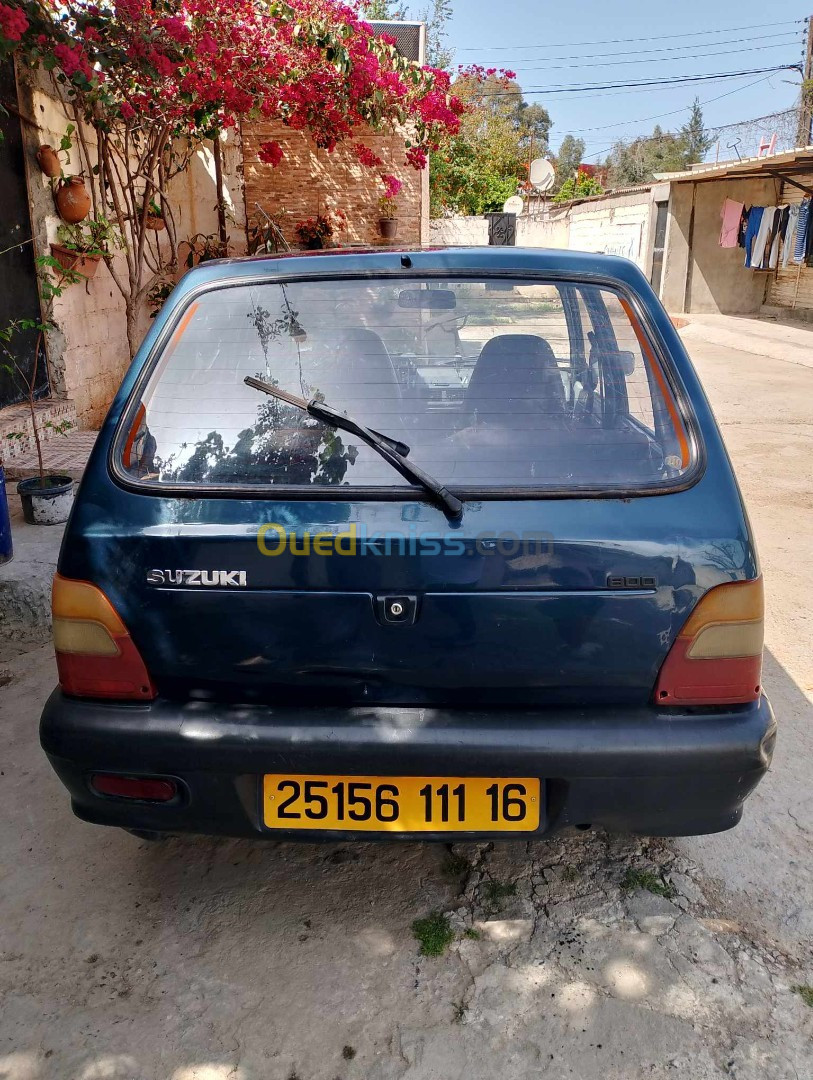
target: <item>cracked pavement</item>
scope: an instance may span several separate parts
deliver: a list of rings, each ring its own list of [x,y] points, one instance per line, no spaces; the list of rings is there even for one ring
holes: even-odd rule
[[[774,769],[747,804],[743,822],[729,834],[664,841],[576,832],[540,841],[442,845],[411,843],[334,845],[256,843],[188,837],[153,845],[72,819],[66,796],[38,748],[35,723],[56,676],[48,647],[0,664],[0,707],[6,739],[0,777],[4,829],[0,833],[0,1080],[494,1080],[673,1080],[812,1080],[813,1011],[792,986],[813,983],[813,727],[810,595],[813,582],[813,504],[805,439],[813,435],[813,369],[732,344],[731,327],[706,341],[703,324],[684,332],[723,427],[757,532],[768,592],[766,684],[781,724]],[[415,918],[444,911],[455,938],[441,957],[423,957],[410,929]]]

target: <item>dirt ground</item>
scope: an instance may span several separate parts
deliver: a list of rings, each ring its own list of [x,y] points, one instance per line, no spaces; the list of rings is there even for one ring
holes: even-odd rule
[[[745,320],[729,320],[722,331],[695,322],[683,332],[722,424],[757,532],[769,598],[765,684],[781,723],[774,769],[750,801],[742,824],[730,834],[665,842],[583,833],[542,842],[444,846],[424,844],[296,845],[181,838],[153,845],[72,819],[65,795],[38,748],[36,727],[41,705],[56,680],[48,647],[3,664],[0,695],[5,745],[0,768],[0,1080],[564,1080],[723,1080],[812,1080],[813,1010],[792,987],[813,982],[813,673],[810,598],[813,581],[813,490],[809,467],[813,434],[813,332],[775,330],[770,348]],[[450,943],[438,957],[422,955],[411,924],[435,911],[445,912]]]

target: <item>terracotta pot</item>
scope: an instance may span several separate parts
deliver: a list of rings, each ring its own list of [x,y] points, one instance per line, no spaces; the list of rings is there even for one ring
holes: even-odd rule
[[[62,183],[58,189],[55,198],[58,211],[63,220],[70,224],[77,224],[87,217],[91,208],[91,198],[81,177],[72,176]]]
[[[166,227],[163,217],[150,213],[148,213],[145,220],[146,229],[154,231],[163,231]]]
[[[379,231],[382,238],[390,241],[396,237],[398,228],[398,220],[395,218],[379,218]]]
[[[83,275],[86,279],[90,279],[95,275],[102,256],[84,254],[67,248],[58,244],[51,244],[51,251],[54,258],[67,270],[74,270]]]
[[[57,152],[49,145],[43,144],[38,149],[36,155],[37,160],[43,172],[47,176],[51,178],[56,178],[60,176],[62,171],[62,164]]]

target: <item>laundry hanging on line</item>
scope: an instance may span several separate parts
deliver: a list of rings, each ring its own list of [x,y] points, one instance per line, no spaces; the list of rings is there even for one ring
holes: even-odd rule
[[[777,206],[753,206],[742,211],[738,234],[738,245],[745,249],[745,267],[755,270],[774,270],[781,264],[785,268],[791,259],[798,265],[807,262],[813,263],[813,216],[810,197],[797,206],[785,204]],[[726,205],[732,200],[726,200],[720,213],[725,225],[726,215],[733,215],[734,210]],[[733,246],[728,243],[724,244],[721,231],[720,246]]]
[[[794,264],[801,265],[810,259],[813,237],[813,230],[811,226],[811,197],[807,196],[801,203],[799,207],[799,213],[796,230],[793,259]]]
[[[719,244],[723,248],[737,248],[744,208],[743,204],[727,198],[723,204],[721,215],[722,224]]]

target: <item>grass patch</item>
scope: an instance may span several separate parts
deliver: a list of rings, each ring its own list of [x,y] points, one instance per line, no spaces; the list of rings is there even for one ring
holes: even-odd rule
[[[517,885],[513,882],[501,882],[493,880],[488,880],[484,887],[484,894],[486,905],[493,910],[499,910],[506,899],[515,895],[517,890]]]
[[[452,879],[457,879],[461,877],[469,871],[471,867],[470,861],[463,856],[449,853],[445,858],[442,864],[442,871],[445,876]]]
[[[813,1008],[813,985],[798,984],[791,987],[792,991],[800,996],[807,1006]]]
[[[574,866],[568,865],[563,868],[561,878],[564,883],[572,883],[578,880],[580,876],[580,871]]]
[[[468,1008],[464,1001],[452,1003],[453,1013],[453,1022],[460,1024],[465,1020]]]
[[[412,925],[413,935],[420,946],[421,955],[435,957],[442,955],[445,950],[454,940],[454,934],[447,916],[439,912],[435,912],[424,918],[415,920]]]
[[[668,899],[676,897],[676,889],[670,884],[666,882],[657,874],[652,871],[627,868],[621,883],[621,889],[627,893],[639,888]]]
[[[464,931],[464,938],[475,940],[481,940],[482,934],[476,928],[470,927]]]

